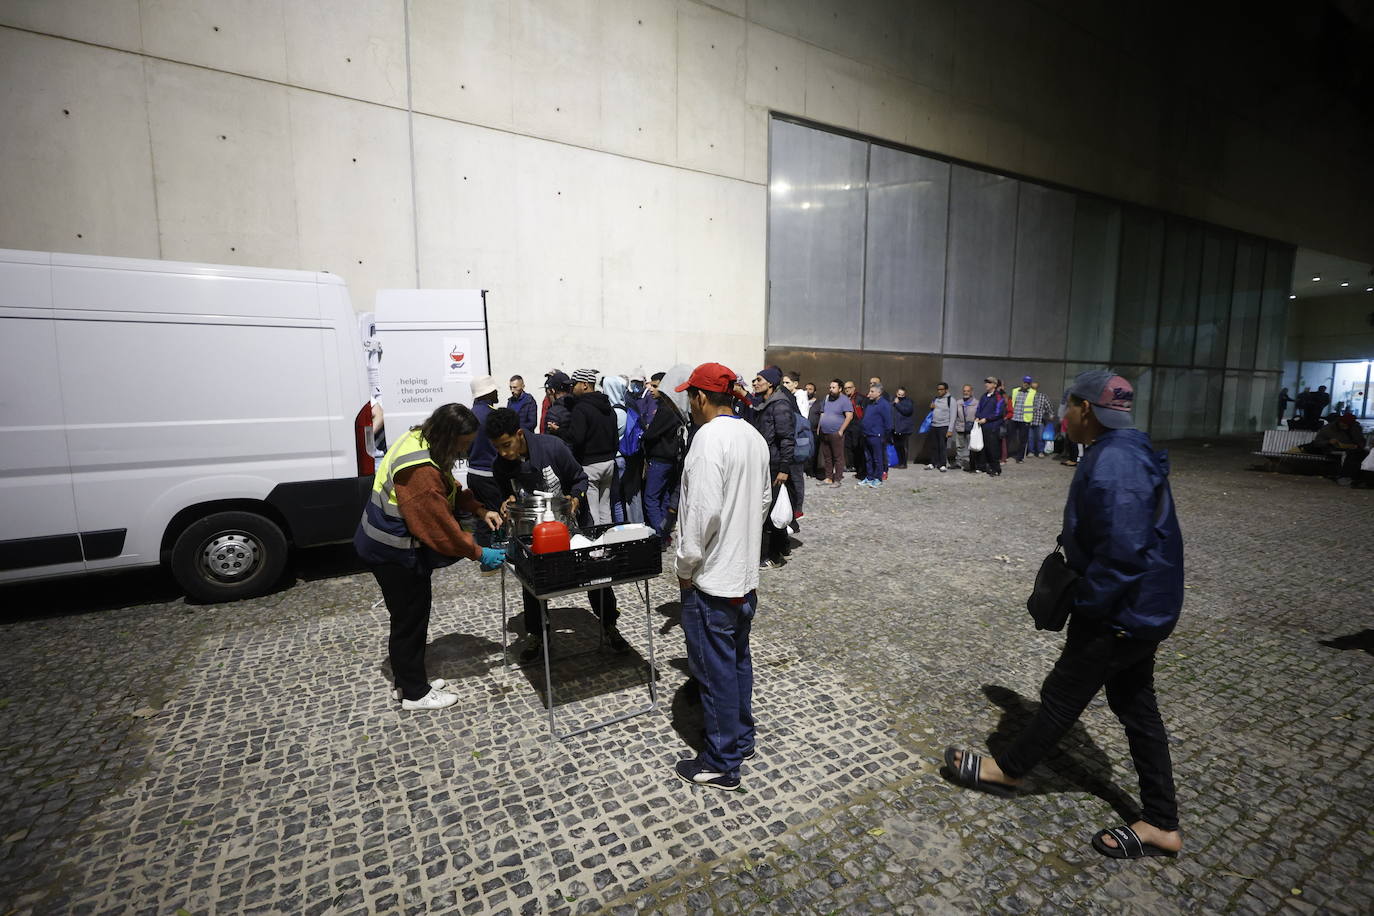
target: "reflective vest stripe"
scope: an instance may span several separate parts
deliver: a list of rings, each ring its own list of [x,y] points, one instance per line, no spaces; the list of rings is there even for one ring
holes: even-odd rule
[[[1033,421],[1034,409],[1033,405],[1036,399],[1037,393],[1034,389],[1025,389],[1022,396],[1023,398],[1021,406],[1021,420],[1028,423]]]
[[[418,539],[408,536],[398,536],[375,527],[365,514],[361,521],[361,526],[365,534],[373,540],[391,547],[404,550],[414,549],[420,545]]]

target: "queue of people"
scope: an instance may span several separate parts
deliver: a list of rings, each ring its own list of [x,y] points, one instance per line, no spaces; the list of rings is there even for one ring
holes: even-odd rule
[[[1029,458],[1043,459],[1062,446],[1065,466],[1075,467],[1079,453],[1056,419],[1057,409],[1032,376],[1024,376],[1021,384],[1008,393],[999,377],[987,376],[977,397],[972,385],[964,385],[956,396],[946,382],[939,382],[929,399],[912,397],[906,386],[898,386],[890,396],[880,377],[872,377],[862,397],[854,380],[832,379],[822,395],[811,382],[804,386],[806,405],[798,408],[806,415],[817,443],[816,455],[805,468],[808,475],[831,487],[840,487],[846,471],[856,474],[858,487],[881,488],[891,468],[906,469],[914,455],[924,455],[925,468],[943,473],[952,469],[998,477],[1007,463],[1020,463]]]

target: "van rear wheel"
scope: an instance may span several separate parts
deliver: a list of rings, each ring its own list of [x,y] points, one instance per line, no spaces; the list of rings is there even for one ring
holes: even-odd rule
[[[172,552],[171,566],[174,577],[191,598],[208,603],[230,601],[264,594],[276,584],[286,566],[287,542],[282,530],[271,520],[249,512],[230,511],[213,514],[192,524],[177,538]]]

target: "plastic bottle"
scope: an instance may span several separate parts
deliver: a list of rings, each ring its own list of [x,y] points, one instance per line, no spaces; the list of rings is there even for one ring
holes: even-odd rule
[[[543,520],[534,527],[531,539],[531,553],[540,554],[566,551],[570,549],[570,533],[568,527],[563,523],[555,520],[551,510],[546,510]]]

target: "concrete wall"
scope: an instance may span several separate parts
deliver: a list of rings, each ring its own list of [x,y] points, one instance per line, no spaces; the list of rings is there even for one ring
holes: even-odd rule
[[[1348,295],[1319,297],[1290,303],[1287,344],[1285,358],[1290,361],[1374,359],[1374,293],[1360,292]]]
[[[1187,31],[1161,4],[950,0],[410,0],[247,0],[0,0],[0,246],[331,270],[345,277],[360,311],[381,287],[482,287],[491,290],[493,361],[499,375],[589,364],[608,371],[717,358],[750,373],[763,352],[768,111],[772,109],[1000,169],[1150,205],[1365,261],[1374,250],[1364,139],[1315,122],[1304,102],[1322,93],[1285,62],[1290,87],[1259,97],[1252,84],[1292,36],[1264,34],[1251,17],[1206,16],[1190,5]],[[1341,106],[1327,103],[1322,116],[1337,120]]]

